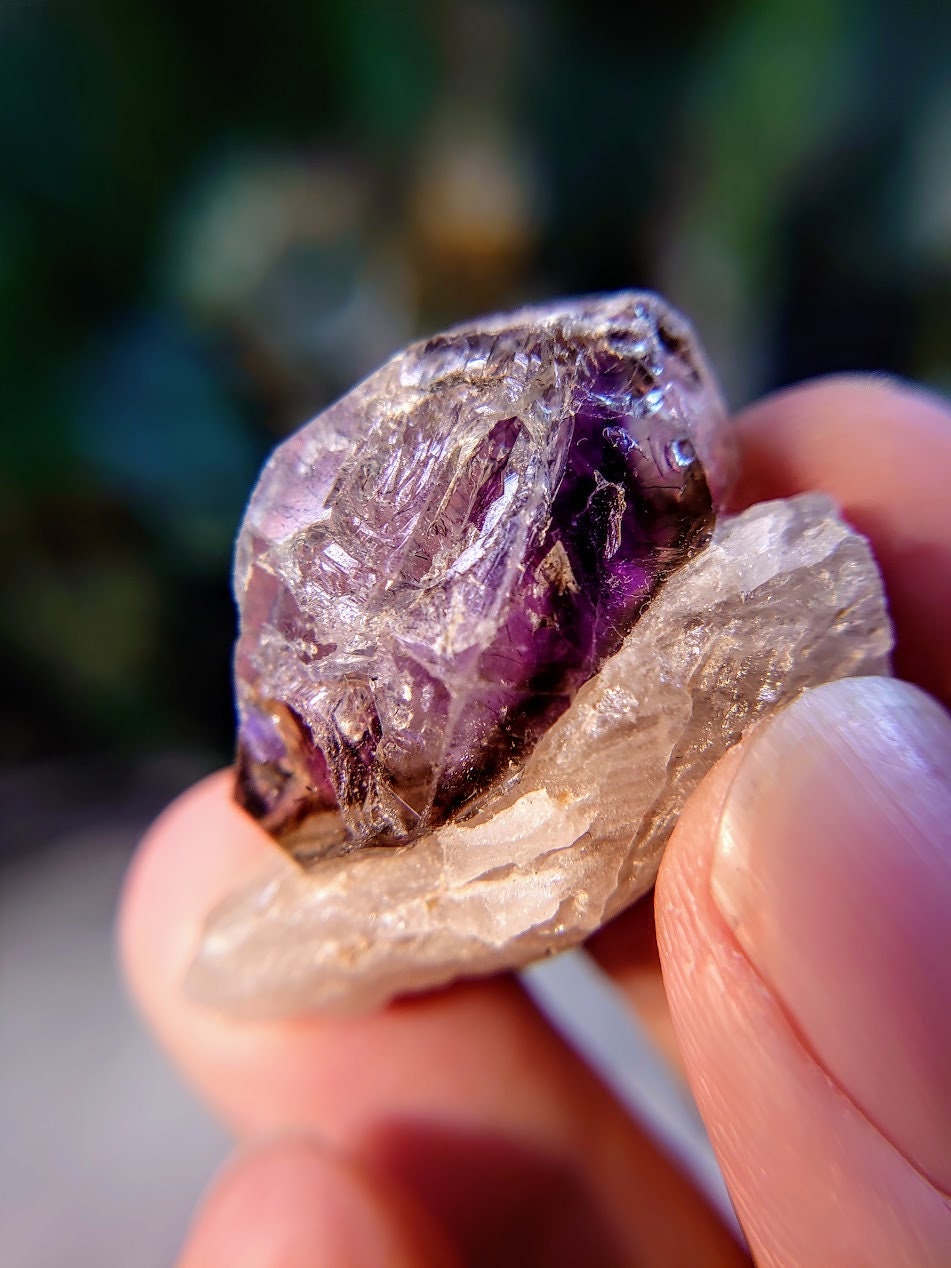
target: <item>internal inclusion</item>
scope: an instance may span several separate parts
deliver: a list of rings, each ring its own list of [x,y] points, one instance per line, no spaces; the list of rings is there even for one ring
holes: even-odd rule
[[[271,833],[299,855],[333,854],[368,845],[402,845],[476,806],[516,775],[539,739],[568,707],[578,689],[616,652],[663,579],[709,538],[716,512],[707,469],[715,461],[723,407],[687,325],[654,295],[621,295],[531,310],[476,323],[407,349],[282,445],[268,463],[252,498],[239,540],[234,581],[242,620],[235,661],[239,712],[238,799]]]

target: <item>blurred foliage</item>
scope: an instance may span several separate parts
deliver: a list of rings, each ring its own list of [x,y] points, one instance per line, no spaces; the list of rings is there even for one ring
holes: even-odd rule
[[[951,30],[944,5],[863,0],[720,0],[614,11],[611,20],[569,0],[449,0],[441,4],[296,0],[223,6],[202,0],[0,0],[0,381],[5,399],[0,514],[7,546],[0,581],[0,636],[8,685],[1,754],[16,761],[85,751],[199,745],[227,753],[231,726],[228,659],[233,619],[227,584],[231,538],[255,472],[271,444],[414,334],[494,306],[561,293],[639,285],[658,287],[693,315],[736,402],[781,382],[834,369],[880,369],[951,387],[947,334],[951,249],[951,91],[944,66]]]

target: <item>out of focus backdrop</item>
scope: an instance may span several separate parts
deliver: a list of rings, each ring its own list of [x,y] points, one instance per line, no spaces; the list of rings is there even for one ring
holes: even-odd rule
[[[951,9],[926,0],[896,6],[880,0],[710,0],[604,10],[567,0],[466,0],[396,4],[380,0],[273,0],[271,5],[170,0],[0,0],[0,515],[4,545],[0,584],[3,1023],[4,1098],[15,1128],[0,1144],[10,1265],[169,1263],[190,1201],[223,1143],[163,1071],[124,1010],[110,969],[109,920],[119,875],[141,827],[169,795],[231,754],[229,551],[245,498],[268,448],[412,337],[485,310],[561,294],[634,286],[660,289],[694,319],[734,405],[782,383],[837,369],[885,370],[951,389],[948,319],[951,296]],[[94,1185],[127,1187],[109,1202]]]

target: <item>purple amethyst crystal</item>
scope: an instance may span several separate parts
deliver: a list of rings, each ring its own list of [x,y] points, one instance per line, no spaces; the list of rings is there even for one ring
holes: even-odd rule
[[[267,463],[250,503],[237,546],[235,586],[242,619],[235,660],[239,716],[238,799],[277,839],[302,856],[405,843],[479,801],[488,790],[514,777],[537,740],[622,641],[662,578],[708,536],[725,478],[719,395],[687,324],[655,295],[621,292],[487,318],[411,346],[282,444]]]

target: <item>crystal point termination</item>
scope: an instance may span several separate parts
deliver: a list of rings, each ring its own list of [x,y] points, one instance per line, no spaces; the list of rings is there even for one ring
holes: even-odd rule
[[[616,651],[661,579],[707,537],[726,478],[720,398],[687,324],[655,295],[624,292],[483,319],[408,348],[280,446],[269,461],[251,500],[238,542],[234,580],[242,620],[235,660],[239,715],[239,799],[277,838],[302,857],[412,841],[512,776],[584,682]]]

